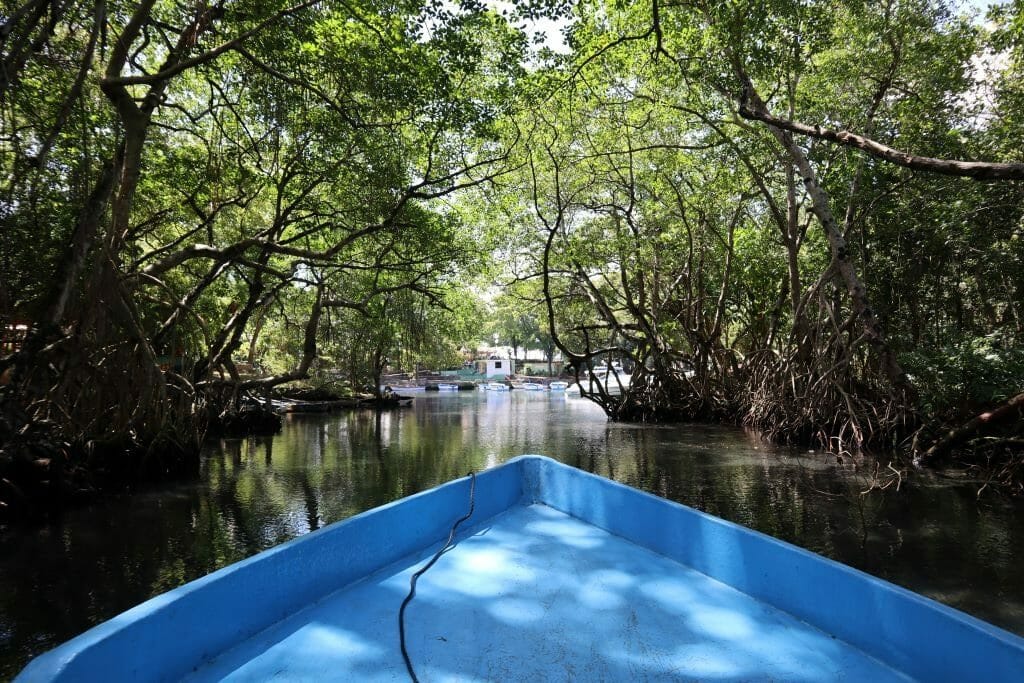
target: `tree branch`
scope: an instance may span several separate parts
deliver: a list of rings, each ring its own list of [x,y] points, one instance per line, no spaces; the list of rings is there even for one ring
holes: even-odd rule
[[[964,161],[918,156],[889,147],[869,138],[843,130],[836,131],[818,126],[813,126],[777,117],[762,108],[750,105],[748,93],[745,89],[739,105],[739,115],[746,119],[760,121],[780,129],[858,149],[885,161],[914,170],[982,180],[1024,180],[1024,163],[1005,163]]]
[[[1022,415],[1024,411],[1024,393],[1019,393],[993,409],[984,412],[970,420],[958,428],[949,431],[942,437],[936,440],[927,451],[916,456],[914,464],[934,464],[940,461],[949,454],[952,449],[966,442],[975,436],[996,425]]]
[[[109,70],[103,81],[104,86],[120,86],[156,84],[165,81],[182,72],[210,61],[241,44],[248,39],[287,16],[320,3],[322,0],[307,0],[307,1],[280,11],[248,30],[214,48],[190,58],[177,61],[154,73],[142,75],[118,77]],[[153,0],[146,0],[151,5]]]

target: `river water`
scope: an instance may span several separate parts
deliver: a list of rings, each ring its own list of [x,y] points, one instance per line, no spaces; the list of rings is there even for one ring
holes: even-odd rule
[[[1024,503],[995,495],[976,496],[980,483],[915,472],[899,486],[866,494],[872,463],[774,447],[741,430],[722,426],[646,426],[608,423],[599,408],[583,399],[545,392],[418,394],[413,407],[380,413],[362,411],[324,416],[291,415],[278,436],[218,441],[207,446],[200,481],[127,496],[67,514],[59,524],[32,530],[8,530],[0,535],[0,681],[14,676],[28,659],[148,598],[286,540],[367,509],[526,453],[542,454],[754,528],[887,579],[1020,634],[1024,630]]]

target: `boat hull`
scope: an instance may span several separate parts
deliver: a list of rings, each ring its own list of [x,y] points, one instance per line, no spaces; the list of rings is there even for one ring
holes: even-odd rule
[[[425,680],[663,679],[892,680],[1014,680],[1024,668],[1024,639],[888,583],[764,535],[547,459],[530,455],[478,475],[472,515],[458,541],[421,580],[406,616],[407,644],[417,673]],[[444,542],[453,521],[467,512],[470,481],[461,479],[308,534],[144,603],[30,663],[18,680],[262,680],[275,675],[304,680],[401,680],[406,674],[398,646],[397,614],[411,574]]]
[[[368,398],[359,400],[358,407],[378,409],[377,410],[411,406],[414,397],[397,395],[392,397],[380,397]]]

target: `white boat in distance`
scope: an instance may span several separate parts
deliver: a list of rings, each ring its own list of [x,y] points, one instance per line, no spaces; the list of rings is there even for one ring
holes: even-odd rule
[[[606,365],[596,367],[590,372],[582,375],[579,382],[571,384],[566,389],[567,393],[581,394],[584,390],[589,393],[599,393],[601,386],[609,395],[619,395],[630,386],[631,376],[625,372],[620,364],[614,362],[610,367]]]

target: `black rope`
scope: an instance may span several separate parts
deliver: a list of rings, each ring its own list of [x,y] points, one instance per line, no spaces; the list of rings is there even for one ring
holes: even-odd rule
[[[412,575],[410,582],[410,591],[401,604],[399,615],[399,630],[401,650],[409,676],[414,683],[419,683],[406,647],[404,616],[406,608],[415,595],[416,584],[420,576],[433,566],[443,553],[453,546],[452,542],[457,529],[461,523],[469,519],[473,514],[475,502],[474,498],[475,492],[475,472],[469,472],[470,482],[469,509],[468,513],[457,520],[453,525],[447,540],[444,545],[430,560],[425,566]]]

